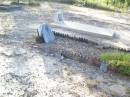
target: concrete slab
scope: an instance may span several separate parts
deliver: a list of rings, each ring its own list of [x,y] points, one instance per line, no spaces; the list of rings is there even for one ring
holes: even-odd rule
[[[52,23],[51,25],[54,29],[56,27],[57,28],[71,30],[80,32],[87,35],[87,34],[91,36],[101,37],[106,38],[113,38],[114,37],[116,33],[112,30],[111,29],[107,29],[100,27],[95,26],[86,24],[82,24],[77,22],[68,21],[64,21],[64,23]]]

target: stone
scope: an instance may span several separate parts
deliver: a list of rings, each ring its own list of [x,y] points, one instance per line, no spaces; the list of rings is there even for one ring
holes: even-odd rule
[[[104,62],[102,62],[100,66],[100,71],[104,73],[108,71],[108,64]]]
[[[116,84],[118,85],[113,85],[109,87],[109,89],[112,95],[116,96],[121,97],[125,96],[126,92],[126,88],[121,85],[120,85]]]

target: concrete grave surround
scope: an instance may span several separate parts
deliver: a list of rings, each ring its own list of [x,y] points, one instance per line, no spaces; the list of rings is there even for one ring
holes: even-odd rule
[[[115,38],[114,37],[116,33],[112,30],[111,29],[107,29],[100,27],[95,26],[87,24],[84,24],[76,22],[68,21],[64,20],[63,13],[63,11],[59,10],[61,11],[58,11],[55,15],[54,19],[55,23],[50,24],[54,27],[57,27],[62,29],[63,27],[63,29],[72,30],[84,33],[85,34],[86,34],[98,37]]]

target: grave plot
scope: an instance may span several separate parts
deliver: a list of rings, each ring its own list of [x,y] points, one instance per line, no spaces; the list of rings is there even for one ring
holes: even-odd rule
[[[0,36],[0,56],[1,56],[0,60],[1,64],[0,67],[0,88],[1,86],[0,96],[5,97],[46,97],[77,97],[113,97],[114,94],[117,97],[121,96],[124,97],[129,97],[130,93],[130,81],[122,77],[114,75],[113,73],[102,73],[99,68],[92,65],[98,65],[96,58],[103,52],[112,52],[114,49],[104,49],[103,45],[97,45],[89,42],[76,41],[77,38],[72,39],[63,37],[57,37],[56,35],[54,42],[50,43],[37,43],[35,39],[36,39],[37,30],[34,27],[42,24],[46,20],[50,21],[51,17],[48,13],[46,6],[48,4],[43,4],[44,8],[39,9],[37,8],[30,8],[25,6],[24,10],[18,11],[10,11],[10,15],[15,18],[10,19],[15,23],[10,33],[5,37]],[[95,43],[99,42],[106,41],[106,38],[102,39],[102,38],[93,37],[89,37],[90,35],[85,36],[81,31],[77,32],[73,30],[77,36],[85,37],[89,40],[95,40]],[[60,30],[64,32],[62,35],[67,32],[65,27],[66,30]],[[83,18],[81,16],[80,20]],[[77,23],[79,21],[74,21]],[[109,40],[109,42],[114,40]],[[58,3],[58,7],[60,6]],[[85,25],[88,23],[84,23]],[[105,69],[102,70],[105,71]],[[69,37],[71,36],[66,36]]]
[[[114,37],[116,33],[116,32],[110,29],[107,29],[100,27],[87,24],[80,23],[76,22],[68,21],[64,19],[63,13],[61,10],[59,11],[55,14],[54,20],[55,18],[55,23],[52,23],[52,26],[55,28],[63,29],[68,30],[73,30],[73,32],[79,32],[85,35],[85,34],[88,35],[97,37],[106,38],[112,38],[110,39],[114,38]],[[75,33],[71,33],[76,37],[78,37]],[[56,30],[58,29],[55,29],[53,30],[57,32]],[[79,37],[82,38],[86,38],[84,37]],[[68,34],[66,33],[64,33],[64,34]],[[63,32],[59,32],[60,33],[61,33]]]
[[[103,44],[105,48],[106,47],[122,49],[128,51],[130,50],[130,47],[128,42],[126,44],[125,40],[126,41],[125,39],[127,39],[127,41],[128,41],[128,37],[129,35],[126,36],[122,38],[124,31],[122,34],[121,31],[115,30],[109,29],[111,28],[106,28],[92,25],[83,23],[81,23],[74,21],[68,21],[64,19],[63,13],[61,10],[59,11],[55,14],[55,22],[51,23],[51,25],[55,34],[59,35],[64,36],[78,40],[87,41],[95,42],[95,43],[99,44]]]

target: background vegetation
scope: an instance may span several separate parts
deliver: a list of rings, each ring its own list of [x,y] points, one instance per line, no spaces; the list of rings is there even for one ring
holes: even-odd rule
[[[80,5],[81,6],[85,6],[95,8],[105,9],[110,10],[114,10],[119,11],[124,10],[128,10],[130,5],[130,0],[10,0],[10,1],[19,3],[22,2],[29,2],[30,3],[35,2],[36,3],[40,1],[49,1],[66,3]],[[6,1],[4,0],[0,0],[1,1]]]
[[[127,9],[128,10],[130,4],[130,0],[76,0],[76,3],[81,4],[84,6],[88,6],[97,7],[101,8],[99,7],[106,8],[117,10]]]
[[[122,74],[129,75],[130,77],[130,54],[128,53],[104,53],[100,56],[100,60],[109,64],[109,69],[112,70],[119,72]]]

